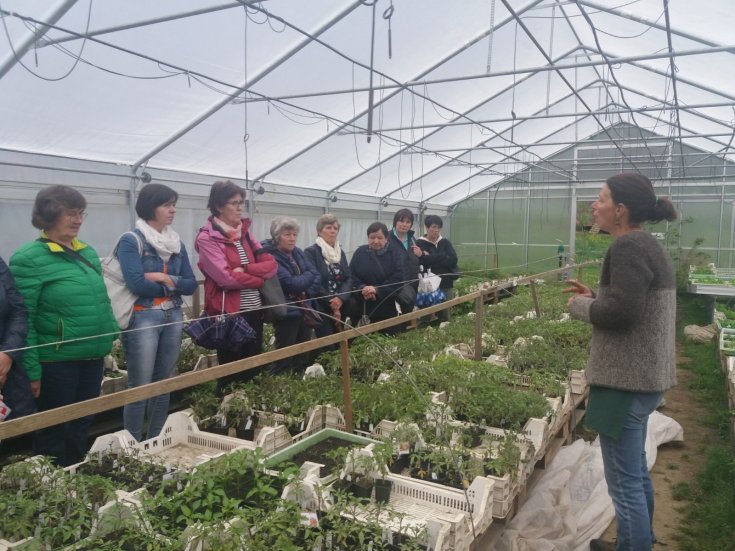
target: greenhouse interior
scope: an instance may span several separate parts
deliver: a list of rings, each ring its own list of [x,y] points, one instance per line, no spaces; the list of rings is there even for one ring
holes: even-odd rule
[[[735,94],[730,88],[735,66],[733,2],[666,0],[217,0],[0,0],[0,550],[425,550],[438,551],[735,550]]]

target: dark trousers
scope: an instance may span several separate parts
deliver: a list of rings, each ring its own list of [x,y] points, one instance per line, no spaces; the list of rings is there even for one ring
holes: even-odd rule
[[[97,397],[99,396],[103,373],[103,357],[98,359],[42,363],[41,391],[37,403],[38,411],[45,411]],[[94,414],[58,425],[39,430],[34,434],[34,452],[52,457],[58,465],[67,466],[82,460],[88,448],[88,430],[94,419]]]
[[[0,388],[0,392],[3,396],[3,401],[12,409],[7,419],[10,420],[36,413],[37,409],[36,402],[32,395],[29,378],[22,366],[16,362],[13,362],[4,386]]]
[[[275,343],[276,349],[284,348],[292,345],[310,340],[312,332],[310,328],[306,326],[302,316],[297,316],[293,317],[288,317],[274,323]],[[271,370],[271,374],[276,375],[290,373],[294,373],[305,369],[309,360],[308,354],[303,353],[297,355],[279,360],[272,365]]]
[[[342,304],[340,311],[342,320],[338,322],[331,318],[332,312],[328,304],[319,303],[318,308],[319,312],[327,315],[322,315],[322,322],[319,326],[314,328],[315,337],[320,338],[334,334],[338,325],[340,330],[344,329],[344,323],[346,319],[350,314],[352,309],[351,305],[352,298]],[[339,344],[333,344],[316,350],[312,353],[315,359],[322,353],[339,349]]]
[[[262,353],[263,343],[263,319],[262,312],[258,311],[253,311],[240,314],[254,330],[256,334],[256,340],[248,341],[236,349],[217,349],[218,364],[228,363],[245,358],[258,355]],[[245,371],[223,377],[217,380],[217,385],[216,389],[217,395],[221,396],[225,394],[227,387],[233,384],[248,382],[256,376],[262,371],[262,366]]]

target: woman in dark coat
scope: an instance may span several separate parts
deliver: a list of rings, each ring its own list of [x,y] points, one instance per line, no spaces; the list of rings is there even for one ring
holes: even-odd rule
[[[367,228],[368,244],[360,246],[353,255],[350,265],[353,288],[360,292],[354,293],[355,305],[352,316],[353,322],[357,322],[365,312],[372,322],[382,321],[398,315],[395,302],[396,294],[407,277],[404,260],[401,253],[397,248],[389,246],[389,233],[384,223],[374,222]],[[400,327],[393,327],[384,332],[391,334],[400,331]]]
[[[13,277],[4,261],[0,257],[0,397],[11,410],[7,418],[11,419],[36,412],[35,404],[31,391],[30,381],[20,362],[22,352],[15,350],[24,347],[28,328],[27,321],[27,311],[22,297],[16,287]]]
[[[395,248],[401,252],[407,277],[403,285],[395,296],[403,314],[411,312],[415,308],[422,251],[418,246],[415,236],[415,232],[411,229],[414,222],[414,214],[408,209],[404,208],[396,212],[393,221],[393,227],[390,231],[389,236],[390,246]]]
[[[314,301],[316,308],[328,316],[322,316],[322,323],[315,330],[316,337],[321,337],[333,334],[336,324],[343,322],[349,311],[349,302],[352,285],[348,262],[346,256],[337,239],[340,227],[338,219],[333,214],[324,214],[317,221],[317,232],[318,236],[315,244],[306,248],[304,252],[320,274],[321,283],[317,293],[318,298]]]
[[[276,259],[278,267],[277,274],[288,306],[285,318],[274,322],[275,346],[279,349],[310,340],[313,330],[306,323],[304,310],[294,303],[300,301],[306,306],[312,307],[311,298],[318,295],[321,279],[318,271],[302,250],[296,246],[300,225],[294,218],[279,216],[272,221],[270,231],[272,239],[263,241],[263,248]],[[278,360],[271,369],[271,374],[283,374],[305,369],[308,358],[306,354],[298,355]]]
[[[422,253],[420,261],[426,271],[430,269],[435,275],[441,276],[440,287],[444,292],[448,300],[454,297],[454,283],[456,276],[458,257],[450,241],[441,235],[443,224],[442,219],[436,215],[428,215],[424,221],[426,234],[418,239],[417,243]],[[448,321],[450,316],[450,309],[445,309],[437,314],[438,321]]]

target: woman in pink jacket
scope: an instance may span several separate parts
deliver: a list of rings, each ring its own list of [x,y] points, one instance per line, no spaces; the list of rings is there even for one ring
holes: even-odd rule
[[[261,247],[258,240],[250,234],[251,219],[242,217],[246,191],[229,180],[224,182],[215,182],[211,188],[208,205],[212,215],[205,226],[200,229],[195,242],[195,247],[199,254],[198,266],[205,276],[205,309],[209,315],[217,315],[223,311],[228,314],[239,313],[255,331],[256,338],[235,349],[217,349],[218,363],[223,364],[262,353],[263,313],[259,289],[266,279],[274,277],[277,271],[277,263],[270,254],[255,254]],[[218,379],[217,392],[221,396],[229,384],[250,380],[261,370],[257,368]]]

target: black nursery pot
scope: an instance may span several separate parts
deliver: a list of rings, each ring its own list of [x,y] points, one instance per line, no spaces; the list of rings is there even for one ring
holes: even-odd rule
[[[373,484],[369,481],[364,479],[360,479],[352,482],[350,486],[350,490],[353,495],[358,498],[365,499],[369,499],[372,493],[373,488]]]
[[[204,427],[204,431],[213,433],[227,436],[229,432],[229,428],[226,423],[222,424],[217,420],[213,419],[209,419],[206,423]]]
[[[250,416],[246,422],[239,427],[236,427],[236,434],[237,438],[252,441],[254,441],[255,436],[255,432],[258,420],[257,416]],[[244,428],[249,426],[251,428]]]
[[[402,454],[397,457],[389,466],[390,472],[394,474],[400,474],[409,467],[410,460],[410,456],[407,454]]]
[[[393,482],[389,480],[381,479],[376,479],[374,485],[375,483],[375,501],[381,503],[389,503]]]

